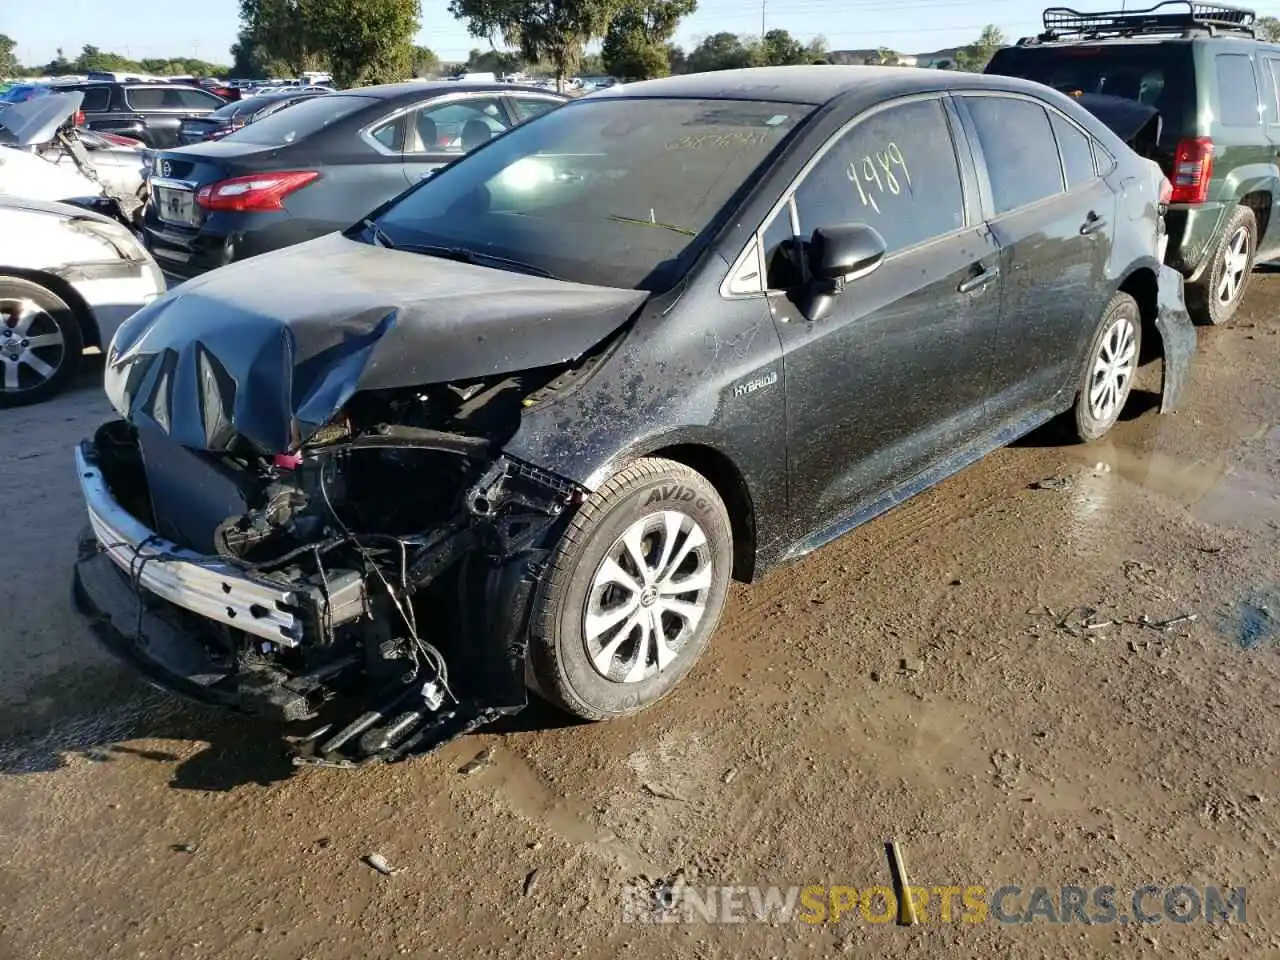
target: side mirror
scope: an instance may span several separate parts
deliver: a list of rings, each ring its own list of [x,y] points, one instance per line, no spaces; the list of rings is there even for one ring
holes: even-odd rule
[[[887,246],[882,236],[872,227],[860,224],[815,229],[809,243],[807,257],[811,281],[800,294],[797,305],[809,322],[819,322],[829,313],[836,299],[843,291],[846,282],[867,275],[880,266],[887,252]]]
[[[811,275],[817,280],[828,281],[848,280],[865,275],[879,266],[887,252],[886,242],[874,228],[863,224],[855,224],[815,229],[809,245],[809,263]]]

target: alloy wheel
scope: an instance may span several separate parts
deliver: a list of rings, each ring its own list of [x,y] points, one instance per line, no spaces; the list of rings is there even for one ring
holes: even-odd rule
[[[20,393],[35,389],[53,377],[66,359],[66,346],[63,334],[55,318],[32,299],[0,299],[0,391],[7,393]]]
[[[1228,305],[1233,303],[1240,293],[1249,269],[1249,248],[1250,234],[1247,227],[1243,226],[1234,232],[1225,247],[1223,255],[1223,269],[1216,292],[1220,304]]]
[[[1095,358],[1090,380],[1089,395],[1089,412],[1097,421],[1104,422],[1112,420],[1126,401],[1136,365],[1136,330],[1133,320],[1121,315],[1103,335]]]
[[[671,665],[694,632],[706,612],[714,575],[710,546],[703,528],[691,517],[683,512],[667,510],[650,514],[632,523],[605,554],[594,574],[584,610],[583,631],[586,652],[597,673],[613,682],[636,683],[656,676]]]

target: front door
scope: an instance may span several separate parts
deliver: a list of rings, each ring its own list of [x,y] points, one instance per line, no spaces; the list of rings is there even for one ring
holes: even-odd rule
[[[838,136],[763,233],[770,301],[783,344],[788,429],[790,489],[796,540],[821,535],[911,484],[921,473],[946,461],[979,433],[985,421],[985,394],[1001,298],[997,249],[974,204],[968,204],[948,111],[941,98],[913,99],[873,111]],[[871,225],[884,237],[889,252],[877,271],[849,283],[827,316],[812,323],[796,308],[794,291],[804,280],[804,252],[815,228],[856,223]]]

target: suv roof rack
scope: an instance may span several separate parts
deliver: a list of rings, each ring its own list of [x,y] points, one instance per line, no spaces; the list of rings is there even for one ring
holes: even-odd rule
[[[1255,37],[1256,13],[1252,10],[1220,3],[1204,2],[1200,0],[1165,0],[1149,8],[1142,9],[1083,12],[1067,7],[1051,7],[1043,11],[1044,32],[1033,40],[1029,38],[1019,43],[1164,35],[1184,36],[1203,33],[1213,36],[1226,33]]]

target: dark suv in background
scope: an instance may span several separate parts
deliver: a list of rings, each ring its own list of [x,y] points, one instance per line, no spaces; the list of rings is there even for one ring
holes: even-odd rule
[[[84,92],[82,110],[85,115],[85,126],[92,130],[120,134],[136,139],[154,149],[179,145],[179,131],[184,118],[209,114],[224,106],[226,101],[212,93],[194,86],[152,82],[121,83],[88,81],[83,83],[57,84],[58,91],[77,90]]]
[[[1045,33],[998,51],[985,72],[1031,79],[1076,96],[1092,111],[1106,111],[1108,100],[1128,109],[1140,104],[1154,119],[1155,136],[1144,151],[1161,165],[1174,187],[1166,221],[1170,239],[1165,260],[1187,278],[1187,301],[1196,320],[1217,324],[1230,320],[1241,302],[1254,262],[1280,256],[1280,224],[1274,214],[1280,197],[1280,46],[1255,39],[1255,12],[1220,4],[1171,0],[1147,9],[1085,13],[1062,7],[1044,10]]]

